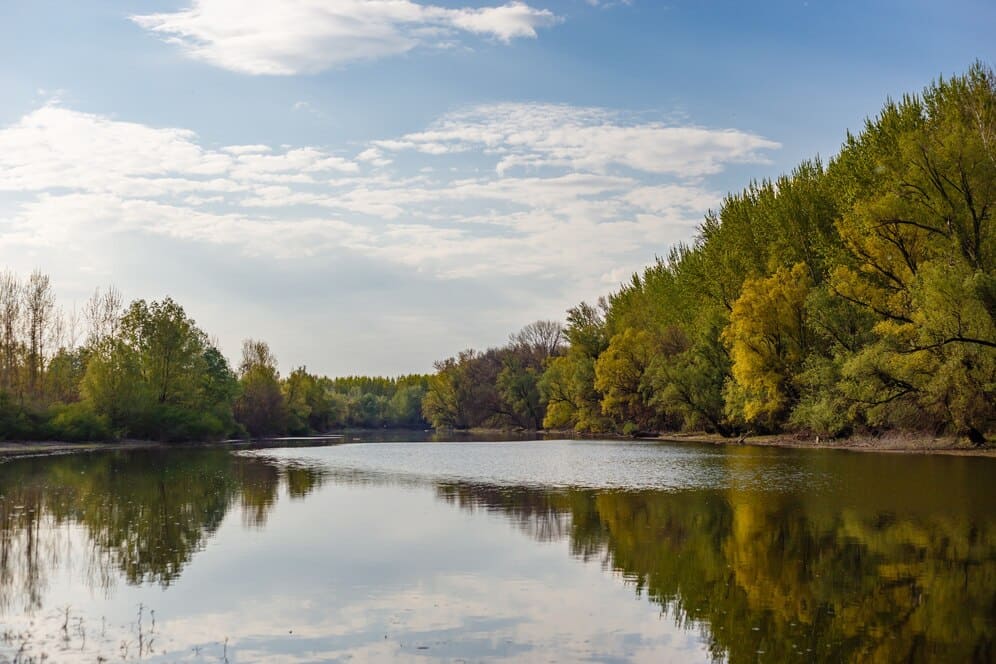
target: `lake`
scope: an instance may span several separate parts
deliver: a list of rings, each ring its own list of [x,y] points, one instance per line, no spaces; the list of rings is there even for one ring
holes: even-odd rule
[[[996,459],[621,441],[532,441],[384,442],[349,436],[339,445],[251,450],[189,448],[119,451],[9,460],[0,464],[0,662],[190,661],[199,662],[450,661],[748,662],[761,661],[995,661],[996,648]]]

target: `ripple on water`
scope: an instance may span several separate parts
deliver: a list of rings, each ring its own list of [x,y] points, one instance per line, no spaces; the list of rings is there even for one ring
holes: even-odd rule
[[[645,441],[548,440],[542,441],[424,443],[353,443],[321,448],[297,448],[244,452],[281,460],[320,465],[337,476],[359,482],[416,482],[457,481],[498,485],[629,490],[654,490],[725,489],[786,491],[817,488],[829,481],[822,473],[799,463],[796,457],[783,451],[754,448],[737,449]]]

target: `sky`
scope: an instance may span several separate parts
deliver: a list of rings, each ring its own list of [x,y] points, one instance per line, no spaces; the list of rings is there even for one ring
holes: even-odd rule
[[[537,319],[563,320],[567,308],[608,293],[677,243],[691,241],[704,214],[751,181],[787,173],[802,159],[834,156],[849,129],[856,130],[890,97],[916,92],[938,77],[961,73],[976,59],[994,65],[996,2],[977,0],[926,1],[496,0],[0,0],[0,267],[25,276],[36,268],[50,275],[63,308],[79,307],[95,288],[114,284],[127,299],[173,297],[233,360],[246,336],[267,340],[285,372],[300,365],[324,375],[421,373],[459,350],[501,345],[510,333]]]

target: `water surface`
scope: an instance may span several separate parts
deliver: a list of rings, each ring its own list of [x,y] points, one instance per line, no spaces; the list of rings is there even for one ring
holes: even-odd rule
[[[14,460],[0,464],[0,661],[120,661],[291,662],[395,660],[636,661],[994,661],[996,613],[996,459],[914,456],[616,441],[365,442],[352,436],[335,446],[244,451],[189,449],[113,452]]]

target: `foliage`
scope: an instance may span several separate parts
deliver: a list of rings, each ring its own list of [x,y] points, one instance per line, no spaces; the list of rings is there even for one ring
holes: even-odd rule
[[[538,428],[542,425],[547,408],[547,392],[541,387],[541,378],[549,366],[560,358],[563,330],[559,324],[548,321],[536,321],[511,336],[507,345],[482,352],[467,350],[452,358],[436,363],[436,373],[428,379],[422,407],[424,417],[432,426],[440,428]]]
[[[796,403],[798,392],[794,380],[808,351],[805,303],[811,284],[806,265],[798,263],[790,269],[781,268],[769,277],[747,280],[732,309],[729,323],[722,335],[730,350],[732,380],[727,383],[727,410],[731,418],[761,425],[768,429],[774,429]]]
[[[905,428],[962,434],[979,443],[996,422],[996,240],[992,219],[996,198],[996,75],[977,63],[965,75],[938,81],[919,95],[892,101],[856,135],[849,134],[841,151],[826,167],[815,159],[772,181],[753,182],[741,192],[728,195],[718,210],[708,213],[693,244],[676,247],[606,298],[601,309],[584,304],[568,312],[568,350],[548,366],[539,384],[548,405],[544,423],[551,427],[572,426],[581,430],[705,429],[729,434],[748,428],[767,431],[789,428],[840,436],[861,429]]]
[[[249,434],[256,437],[281,433],[285,430],[287,414],[285,399],[281,387],[276,361],[265,341],[247,339],[243,343],[242,358],[239,368],[240,393],[235,403],[235,415],[238,422],[246,429]]]
[[[168,298],[160,302],[134,301],[121,318],[114,334],[99,339],[90,350],[80,391],[85,401],[98,414],[106,417],[120,435],[161,440],[190,440],[222,436],[233,431],[231,404],[235,391],[234,377],[225,359],[177,303]]]

